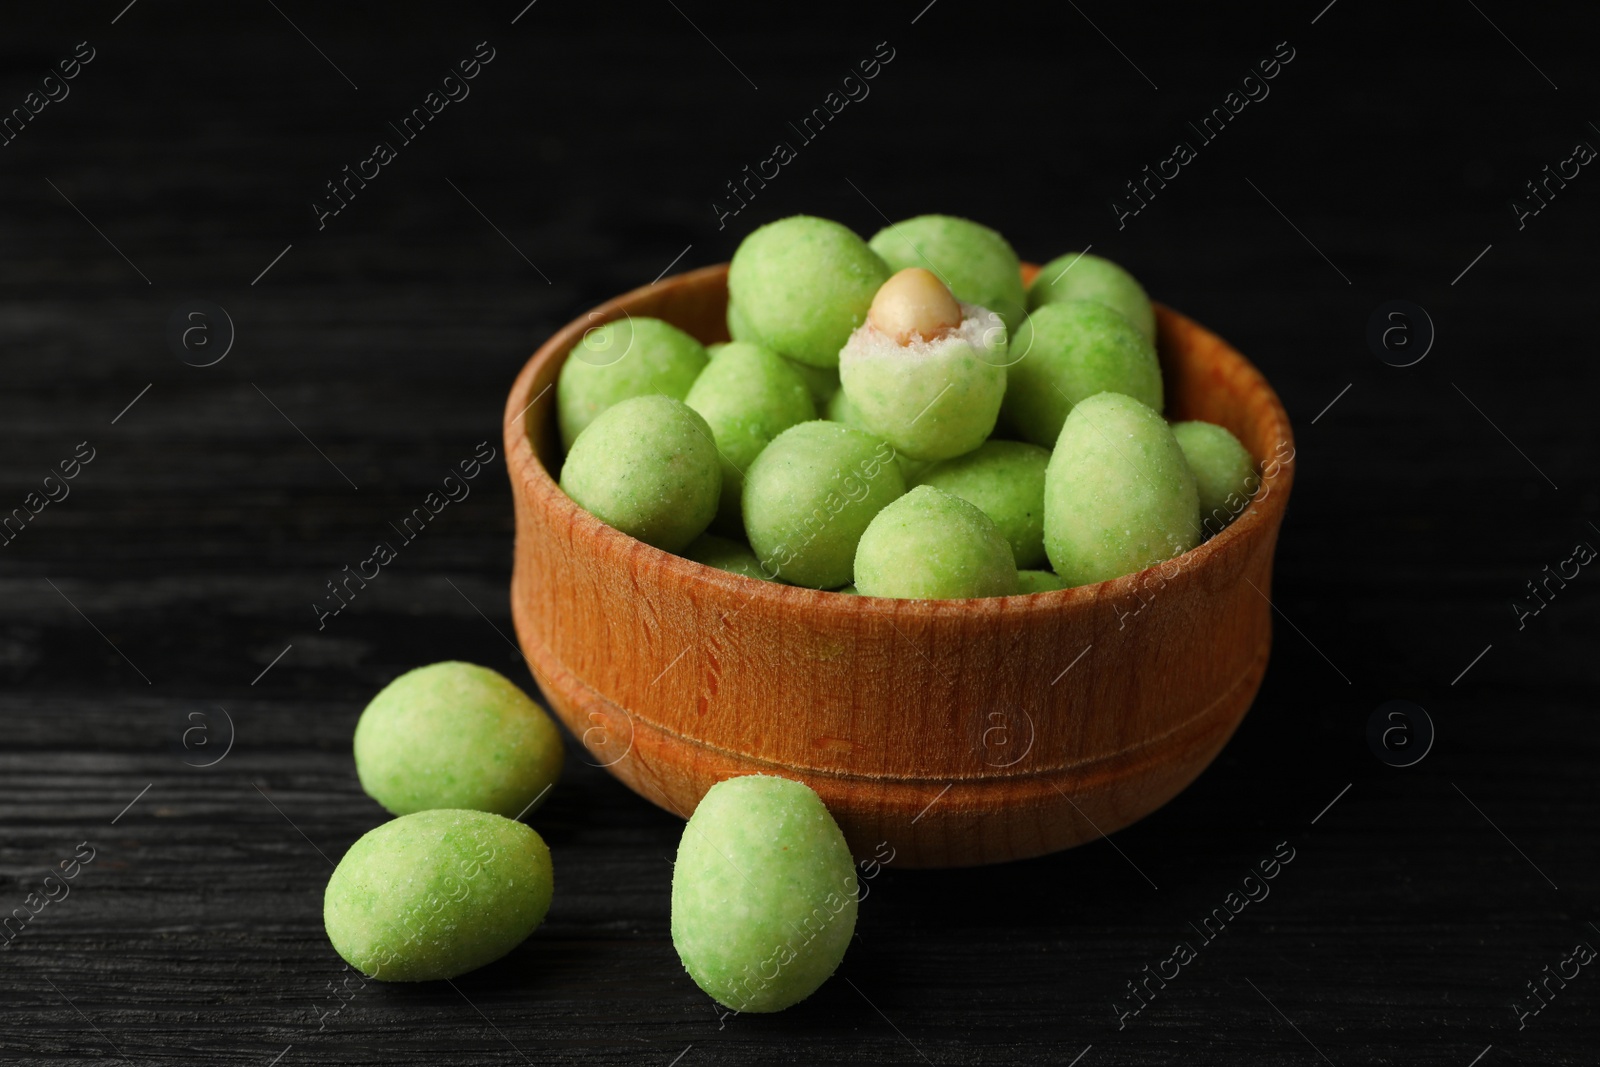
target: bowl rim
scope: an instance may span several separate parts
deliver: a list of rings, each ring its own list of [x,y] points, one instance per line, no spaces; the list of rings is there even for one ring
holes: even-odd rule
[[[744,595],[746,606],[757,601],[828,613],[867,617],[901,615],[908,600],[844,593],[752,578],[715,568],[642,542],[600,521],[567,496],[538,455],[532,436],[553,411],[560,365],[588,329],[631,315],[630,306],[641,298],[671,288],[687,289],[711,281],[725,282],[728,264],[723,262],[672,275],[614,297],[572,319],[543,342],[526,361],[509,391],[503,417],[508,469],[521,493],[530,493],[533,504],[551,512],[564,527],[591,538],[604,555],[651,567],[730,593]],[[979,605],[1003,605],[1006,612],[1053,613],[1074,604],[1086,604],[1124,595],[1145,585],[1151,572],[1178,562],[1182,569],[1203,567],[1241,543],[1270,532],[1280,519],[1294,478],[1294,433],[1281,399],[1258,368],[1230,344],[1194,320],[1154,300],[1158,321],[1170,321],[1216,343],[1246,381],[1265,396],[1280,446],[1287,444],[1290,457],[1269,477],[1264,475],[1257,493],[1230,525],[1189,551],[1116,578],[1056,590],[980,598],[913,600],[923,616],[973,617]],[[544,368],[551,367],[551,380],[530,402],[527,398]],[[1025,275],[1037,265],[1023,263]]]

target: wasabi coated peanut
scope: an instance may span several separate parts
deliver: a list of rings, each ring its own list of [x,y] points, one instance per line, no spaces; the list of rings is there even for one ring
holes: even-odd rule
[[[859,413],[849,399],[848,395],[841,389],[830,398],[823,409],[826,420],[837,422],[853,428],[864,429],[864,424],[861,420]]]
[[[703,417],[680,401],[664,396],[644,396],[618,402],[593,421],[574,443],[561,472],[560,486],[574,501],[603,522],[631,536],[669,552],[677,552],[705,530],[716,513],[722,485],[722,471],[712,432]]]
[[[863,596],[932,599],[956,599],[1014,595],[1017,591],[1017,571],[1010,546],[992,520],[973,504],[928,485],[918,486],[879,512],[860,539],[855,558],[856,589]]]
[[[854,232],[836,222],[809,216],[794,216],[762,226],[746,237],[733,256],[727,276],[730,301],[753,336],[741,339],[756,340],[784,356],[817,367],[836,367],[840,350],[854,328],[863,321],[874,294],[891,273],[885,263]]]
[[[786,363],[797,371],[806,382],[819,412],[839,392],[840,384],[837,368],[824,368],[814,367],[793,360],[785,359]]]
[[[562,367],[557,386],[558,418],[563,447],[570,449],[581,431],[601,413],[618,402],[637,396],[659,394],[682,400],[709,360],[705,348],[693,337],[657,318],[631,317],[591,328],[571,351]]]
[[[986,309],[959,304],[933,273],[915,266],[896,273],[874,296],[866,324],[852,333],[840,356],[841,387],[867,428],[888,440],[899,452],[918,460],[947,459],[976,449],[992,431],[1007,389],[1006,330]]]
[[[739,1012],[774,1012],[807,998],[837,969],[853,936],[857,912],[857,883],[853,860],[842,833],[817,794],[799,781],[753,774],[720,782],[707,792],[685,827],[674,866],[671,906],[671,938],[688,974],[703,991],[725,1006]]]
[[[1052,572],[1041,570],[1018,570],[1018,594],[1028,594],[1062,590],[1067,588],[1066,584]]]
[[[887,442],[861,431],[821,420],[793,426],[775,438],[747,469],[742,507],[748,539],[764,570],[790,583],[821,589],[835,589],[852,581],[856,542],[878,511],[905,492],[904,479],[894,461],[894,450]]]
[[[745,544],[711,534],[702,534],[689,544],[683,552],[684,558],[721,570],[759,580],[772,581],[777,580],[764,569],[752,550]]]
[[[918,482],[935,487],[972,503],[992,519],[1011,546],[1018,568],[1038,567],[1046,561],[1043,543],[1044,482],[1050,451],[1033,444],[992,439],[965,455],[933,464],[923,472]]]
[[[774,436],[795,424],[816,418],[816,409],[806,383],[789,362],[766,349],[746,342],[732,342],[720,351],[695,382],[683,401],[705,419],[713,434],[722,470],[722,484],[717,521],[718,529],[731,533],[743,533],[740,505],[744,470]]]
[[[1019,259],[1009,243],[998,232],[975,222],[954,216],[929,214],[891,224],[872,237],[868,244],[895,271],[914,266],[927,268],[940,277],[959,301],[996,311],[1008,326],[1015,330],[1023,318],[1025,302]]]
[[[560,775],[564,759],[561,734],[549,716],[512,682],[491,669],[460,662],[442,662],[403,673],[377,694],[362,713],[354,734],[354,760],[363,789],[387,810],[398,815],[436,808],[480,810],[514,818],[542,799]]]
[[[387,981],[427,981],[454,977],[501,958],[528,937],[543,921],[552,899],[553,875],[548,847],[530,827],[500,816],[476,811],[437,809],[401,816],[365,834],[342,857],[327,885],[324,902],[324,925],[332,946],[351,966],[367,976]]]
[[[1046,471],[1044,539],[1048,557],[1056,574],[1070,586],[1102,581],[1139,571],[1188,551],[1201,541],[1197,483],[1170,428],[1154,410],[1122,394],[1102,393],[1079,402],[1067,417]]]
[[[1214,534],[1230,523],[1244,508],[1260,483],[1253,457],[1229,431],[1219,425],[1198,421],[1175,423],[1172,430],[1197,480],[1203,528],[1209,534]]]
[[[805,382],[818,409],[826,405],[839,389],[839,376],[836,368],[815,367],[780,356],[789,367],[797,372]],[[740,341],[759,345],[759,339],[743,324],[736,330],[732,325],[735,313],[731,304],[729,310],[730,334],[734,340],[707,346],[708,355],[713,359],[723,350]]]
[[[847,394],[841,388],[830,398],[825,407],[825,416],[827,420],[835,422],[871,433],[855,406],[851,403]],[[931,465],[928,461],[915,460],[897,450],[895,459],[908,486],[914,483],[918,476]]]
[[[1128,395],[1160,413],[1164,404],[1160,365],[1155,349],[1124,317],[1098,303],[1079,301],[1048,304],[1033,312],[1011,340],[1009,382],[1004,405],[1008,422],[1029,442],[1051,448],[1072,405],[1104,390]]]
[[[736,305],[730,300],[727,307],[726,316],[726,322],[730,340],[754,343],[759,343],[759,338],[749,324],[742,312],[738,311]]]
[[[1143,287],[1125,270],[1111,261],[1084,253],[1068,253],[1044,265],[1036,276],[1027,294],[1027,305],[1030,312],[1050,303],[1085,300],[1104,305],[1124,316],[1153,345],[1156,339],[1156,328],[1153,307]]]

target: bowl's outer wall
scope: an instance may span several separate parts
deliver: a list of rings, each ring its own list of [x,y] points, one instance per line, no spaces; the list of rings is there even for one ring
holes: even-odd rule
[[[1260,373],[1226,343],[1182,315],[1157,306],[1168,417],[1204,419],[1228,427],[1267,468],[1261,490],[1236,522],[1191,553],[1139,574],[1063,592],[970,601],[902,601],[839,595],[739,578],[659,551],[601,524],[560,492],[553,387],[568,350],[593,326],[628,314],[661,317],[709,343],[725,339],[726,267],[693,271],[617,298],[557,333],[531,358],[510,393],[504,430],[517,517],[512,609],[521,645],[551,706],[600,764],[649,800],[686,817],[714,782],[741,773],[776,773],[801,779],[820,792],[858,855],[872,855],[886,841],[901,866],[953,866],[995,862],[1052,852],[1112,832],[1154,811],[1198,776],[1232,734],[1259,688],[1271,644],[1271,562],[1294,471],[1292,431],[1280,402]]]

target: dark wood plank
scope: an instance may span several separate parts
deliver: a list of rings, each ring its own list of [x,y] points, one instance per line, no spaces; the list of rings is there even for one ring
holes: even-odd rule
[[[1510,604],[1580,539],[1599,544],[1593,351],[1582,310],[1595,285],[1596,202],[1587,168],[1520,229],[1507,203],[1592,129],[1594,14],[1482,7],[1198,7],[1181,14],[1099,5],[1054,14],[943,2],[854,9],[595,8],[512,4],[230,8],[114,2],[7,16],[0,109],[13,106],[85,38],[97,58],[0,153],[0,513],[87,439],[96,459],[0,553],[0,913],[18,905],[83,840],[96,856],[0,958],[0,1058],[21,1063],[663,1063],[856,1063],[1219,1064],[1592,1064],[1600,1020],[1588,969],[1520,1030],[1512,1005],[1580,939],[1597,944],[1595,578],[1585,570],[1520,630]],[[663,270],[721,261],[754,224],[802,210],[873,231],[889,217],[948,210],[994,224],[1035,261],[1087,243],[1134,269],[1157,297],[1223,334],[1264,369],[1296,421],[1300,468],[1276,571],[1277,643],[1263,693],[1228,749],[1191,790],[1107,844],[986,870],[881,873],[840,976],[789,1013],[723,1019],[683,973],[668,937],[670,863],[681,827],[574,754],[560,787],[533,820],[554,851],[558,891],[547,925],[505,960],[449,985],[362,988],[337,1015],[329,985],[346,976],[320,928],[327,864],[383,817],[354,777],[349,734],[366,699],[400,670],[443,658],[468,658],[532,682],[509,645],[510,495],[498,460],[322,631],[310,603],[484,439],[497,444],[504,391],[530,351],[563,321]],[[471,89],[319,232],[309,202],[483,39],[498,51]],[[1286,38],[1296,58],[1120,231],[1109,202]],[[1112,1004],[1284,840],[1297,851],[1279,879],[1121,1030]],[[712,204],[882,41],[896,52],[875,80],[722,230]],[[1439,738],[1417,767],[1385,767],[1366,746],[1367,716],[1395,697],[1427,707]],[[1398,297],[1427,307],[1439,339],[1419,366],[1386,367],[1363,338],[1371,311]],[[173,308],[196,296],[226,307],[238,342],[216,367],[183,366],[163,336]],[[222,707],[238,731],[230,754],[207,770],[181,737],[202,713],[222,743]]]

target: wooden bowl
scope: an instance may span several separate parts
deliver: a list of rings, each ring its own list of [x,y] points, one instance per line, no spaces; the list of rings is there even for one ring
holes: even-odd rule
[[[1222,340],[1182,315],[1157,306],[1168,416],[1225,425],[1267,466],[1261,490],[1232,526],[1180,558],[1137,574],[1060,592],[978,600],[916,601],[861,597],[762,582],[715,570],[646,545],[601,523],[573,503],[553,480],[560,464],[553,387],[568,352],[589,328],[630,314],[663,318],[708,343],[725,339],[726,265],[681,274],[615,298],[557,332],[529,360],[510,391],[504,439],[517,515],[511,606],[522,647],[548,702],[599,764],[647,799],[685,818],[712,784],[731,776],[764,772],[800,779],[820,793],[858,856],[893,854],[897,866],[939,867],[985,864],[1050,853],[1114,832],[1159,808],[1199,775],[1233,733],[1260,687],[1271,646],[1271,563],[1292,480],[1293,438],[1286,412],[1261,373]]]

